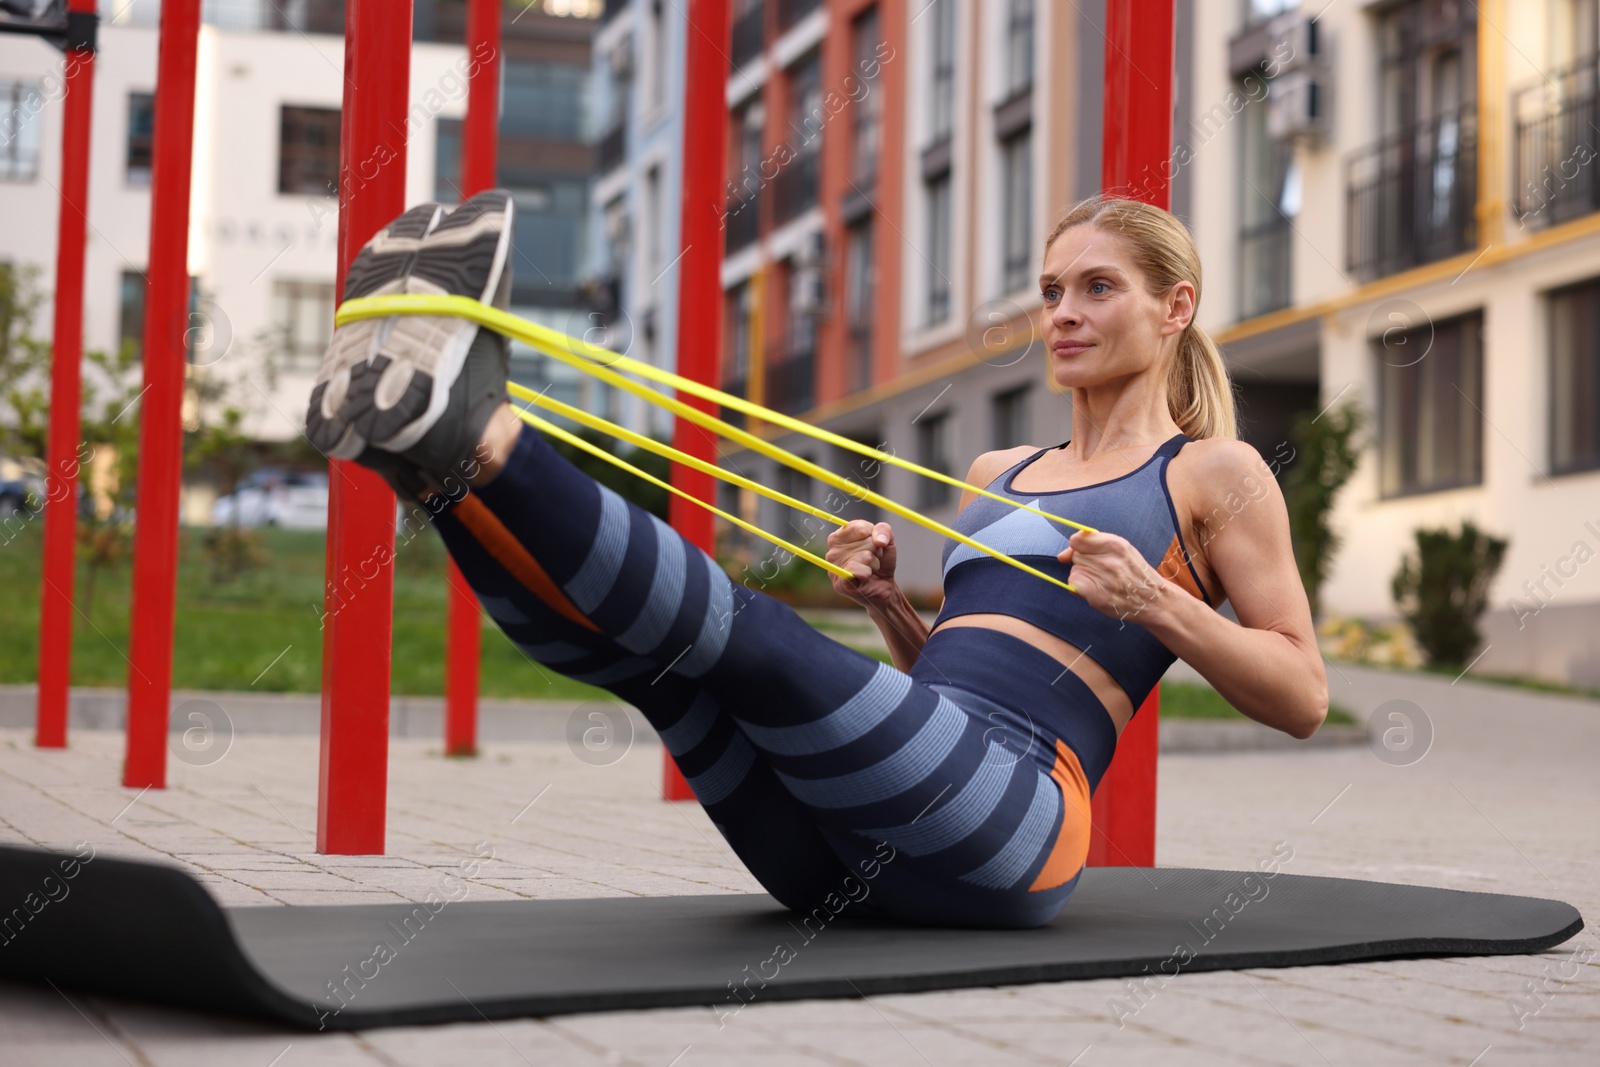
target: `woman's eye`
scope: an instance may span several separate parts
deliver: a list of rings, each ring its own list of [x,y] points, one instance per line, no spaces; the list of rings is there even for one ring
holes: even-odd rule
[[[1042,291],[1042,296],[1045,301],[1050,302],[1054,302],[1058,297],[1056,294],[1060,291],[1055,287],[1048,287]]]
[[[1094,295],[1103,295],[1111,290],[1108,283],[1101,281],[1095,281],[1090,284],[1090,292]]]

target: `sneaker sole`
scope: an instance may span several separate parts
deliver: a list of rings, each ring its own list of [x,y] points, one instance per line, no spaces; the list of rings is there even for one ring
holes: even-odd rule
[[[419,442],[445,413],[452,387],[461,372],[478,326],[460,317],[398,316],[381,340],[376,356],[352,373],[348,402],[361,409],[350,421],[359,434],[377,448],[394,453],[404,452]],[[493,190],[474,196],[438,221],[423,239],[404,281],[404,292],[416,295],[462,295],[488,304],[505,305],[505,293],[500,292],[511,244],[513,201],[505,192]]]
[[[381,346],[389,325],[388,320],[370,319],[336,328],[317,376],[309,402],[306,431],[307,439],[321,452],[340,459],[353,459],[369,443],[349,419],[348,405],[354,383]],[[343,299],[403,293],[406,278],[421,252],[424,239],[437,225],[445,208],[431,202],[413,207],[385,227],[365,245],[347,271]]]

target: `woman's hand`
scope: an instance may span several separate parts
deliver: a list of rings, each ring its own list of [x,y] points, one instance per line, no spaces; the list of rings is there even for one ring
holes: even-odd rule
[[[890,524],[883,522],[873,524],[857,518],[829,533],[825,558],[851,572],[856,577],[848,580],[829,573],[835,592],[865,607],[882,607],[900,592],[894,578],[896,563],[896,549]]]
[[[1112,618],[1135,621],[1166,589],[1168,583],[1126,539],[1118,535],[1102,531],[1078,531],[1069,538],[1069,547],[1058,555],[1058,560],[1073,565],[1068,580],[1082,597],[1096,610]]]

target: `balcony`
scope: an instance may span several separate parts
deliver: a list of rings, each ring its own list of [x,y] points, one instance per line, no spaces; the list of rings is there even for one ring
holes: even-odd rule
[[[1595,170],[1596,128],[1600,126],[1600,60],[1592,56],[1564,70],[1555,72],[1546,81],[1515,94],[1513,108],[1516,124],[1515,169],[1513,211],[1521,225],[1541,228],[1600,210],[1600,177]]]
[[[1448,257],[1476,246],[1476,105],[1469,105],[1461,110],[1430,119],[1353,154],[1347,162],[1347,268],[1368,280]]]
[[[1292,227],[1289,219],[1275,212],[1269,220],[1244,229],[1240,235],[1239,255],[1240,269],[1240,319],[1247,319],[1290,306],[1292,296]]]
[[[619,122],[602,136],[599,142],[597,159],[598,173],[602,175],[608,173],[623,163],[626,152],[626,130],[625,123]]]
[[[766,406],[785,414],[798,414],[814,406],[815,361],[814,348],[785,351],[765,367]]]
[[[820,0],[777,0],[777,29],[781,33],[800,21],[814,10],[822,6]]]
[[[801,149],[802,153],[779,171],[772,182],[773,194],[774,225],[781,225],[797,217],[818,203],[820,170],[820,152]]]
[[[762,54],[764,46],[765,8],[764,0],[758,0],[736,18],[732,26],[731,57],[732,68],[737,71]]]
[[[725,207],[725,255],[730,255],[754,243],[758,236],[758,223],[761,196],[759,190],[743,200],[736,198],[728,201]]]

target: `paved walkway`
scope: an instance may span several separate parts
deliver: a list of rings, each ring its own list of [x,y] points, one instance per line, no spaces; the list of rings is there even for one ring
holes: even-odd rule
[[[1304,1065],[1597,1063],[1600,1050],[1600,942],[1590,931],[1539,956],[1450,959],[1179,975],[1118,1026],[1109,1002],[1129,995],[1122,980],[1096,980],[835,1001],[750,1005],[720,1029],[711,1009],[673,1009],[325,1035],[296,1033],[73,993],[0,986],[0,1060],[8,1064],[214,1065],[637,1064],[645,1067],[816,1064],[1267,1064]],[[486,841],[495,852],[474,881],[471,899],[756,891],[698,807],[656,800],[661,749],[641,742],[607,765],[585,764],[561,741],[495,742],[477,761],[444,760],[436,743],[403,738],[393,742],[387,857],[326,857],[315,854],[316,738],[240,733],[222,758],[200,767],[173,760],[168,790],[140,792],[118,788],[121,735],[81,730],[67,752],[38,752],[24,730],[0,729],[0,840],[67,849],[86,840],[102,853],[175,861],[197,874],[224,904],[268,906],[418,900],[439,875]],[[1247,869],[1283,841],[1294,851],[1284,870],[1564,898],[1592,919],[1600,913],[1600,773],[1600,703],[1339,665],[1329,667],[1334,699],[1364,716],[1379,710],[1391,733],[1382,759],[1369,746],[1162,757],[1157,856],[1162,865]],[[1422,758],[1420,725],[1433,733]]]

